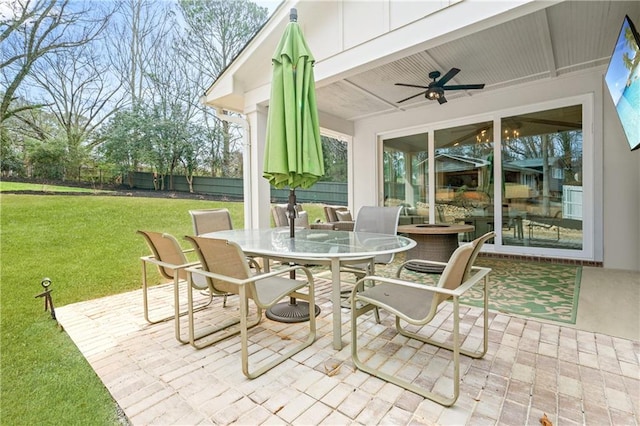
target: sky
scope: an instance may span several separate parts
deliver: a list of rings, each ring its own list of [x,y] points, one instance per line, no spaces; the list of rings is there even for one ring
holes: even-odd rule
[[[283,0],[253,0],[253,2],[262,7],[267,7],[269,16],[271,16],[275,10],[282,1]]]

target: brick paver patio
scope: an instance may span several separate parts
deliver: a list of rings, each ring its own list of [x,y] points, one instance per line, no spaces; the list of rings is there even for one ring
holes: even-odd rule
[[[454,407],[446,408],[396,386],[354,369],[350,356],[350,317],[348,309],[343,314],[343,350],[332,350],[330,286],[326,279],[317,279],[317,300],[322,309],[318,322],[318,339],[312,346],[255,380],[246,379],[240,368],[240,344],[237,336],[201,350],[176,342],[173,321],[149,326],[143,319],[141,291],[136,291],[56,308],[57,318],[134,425],[205,424],[245,424],[342,425],[346,424],[505,425],[539,425],[544,412],[555,425],[638,425],[640,410],[640,342],[618,338],[494,312],[490,316],[489,352],[482,360],[461,357],[462,380],[460,397]],[[417,377],[437,390],[447,392],[451,373],[451,352],[405,339],[394,332],[392,318],[381,311],[382,324],[376,324],[372,317],[364,317],[362,341],[371,356],[388,370],[408,378]],[[265,357],[291,343],[287,336],[301,334],[306,324],[284,324],[266,320],[251,332],[253,360]],[[462,307],[462,332],[468,335],[464,346],[471,348],[480,342],[481,309]],[[444,340],[448,337],[451,308],[447,305],[432,324],[422,330]],[[160,316],[170,308],[171,286],[153,288],[153,301]],[[237,312],[237,299],[231,297],[226,308],[221,308],[221,300],[214,301],[215,309],[206,309],[200,314],[198,325],[216,318],[212,311]]]

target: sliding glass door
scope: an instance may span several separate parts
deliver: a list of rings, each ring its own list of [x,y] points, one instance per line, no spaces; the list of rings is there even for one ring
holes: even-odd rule
[[[416,134],[386,138],[382,142],[385,205],[404,205],[400,223],[466,223],[474,226],[475,232],[460,236],[462,240],[469,240],[491,230],[498,234],[495,244],[513,253],[532,248],[579,251],[584,249],[583,222],[583,105],[579,104],[521,114],[501,114],[490,119],[447,127],[434,126]]]

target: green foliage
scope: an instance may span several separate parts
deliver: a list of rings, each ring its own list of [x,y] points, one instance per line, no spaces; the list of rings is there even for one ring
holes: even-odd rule
[[[11,172],[20,175],[24,175],[24,165],[21,157],[15,146],[10,139],[8,134],[3,125],[0,129],[0,170],[3,174]]]
[[[348,171],[347,162],[348,158],[347,143],[336,139],[324,136],[321,136],[325,174],[323,178],[321,178],[322,181],[337,182],[348,182]]]
[[[33,169],[33,177],[41,179],[62,180],[65,176],[65,166],[67,162],[67,154],[63,141],[59,140],[52,140],[48,143],[36,143],[34,148],[30,153],[30,158]]]

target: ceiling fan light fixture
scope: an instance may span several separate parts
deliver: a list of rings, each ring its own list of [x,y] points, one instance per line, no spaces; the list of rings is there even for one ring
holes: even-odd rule
[[[504,136],[503,134],[503,139],[508,141],[512,139],[516,139],[520,137],[520,131],[517,129],[511,129],[507,127],[503,130]]]
[[[457,75],[460,69],[456,68],[451,68],[442,78],[438,79],[441,75],[439,71],[433,71],[429,73],[429,76],[433,81],[426,86],[413,84],[401,83],[395,83],[396,86],[400,86],[418,88],[426,90],[401,100],[397,103],[402,103],[418,96],[424,95],[426,99],[433,100],[437,100],[440,105],[447,102],[444,92],[446,90],[461,90],[480,89],[484,88],[484,84],[473,84],[451,85],[447,85],[448,82]]]

